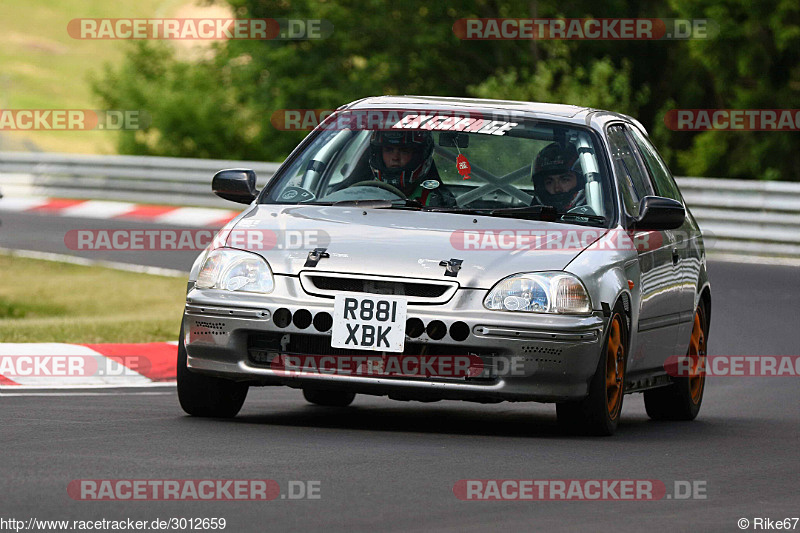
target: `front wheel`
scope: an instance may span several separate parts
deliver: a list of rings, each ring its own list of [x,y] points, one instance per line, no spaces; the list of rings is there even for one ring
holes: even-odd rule
[[[183,328],[181,328],[178,350],[177,367],[177,386],[180,405],[187,414],[199,417],[232,418],[240,411],[248,392],[248,385],[221,378],[203,375],[191,372],[187,366],[187,354],[185,349]]]
[[[606,338],[595,374],[590,384],[588,397],[578,402],[564,402],[556,404],[558,423],[568,432],[574,434],[604,436],[612,435],[617,427],[623,403],[626,364],[627,360],[628,333],[622,305],[616,305],[608,324]]]
[[[687,353],[691,366],[688,376],[672,377],[673,385],[644,392],[645,409],[649,417],[654,420],[678,420],[689,421],[695,419],[699,412],[702,402],[705,385],[705,372],[708,323],[704,304],[700,302],[695,312],[691,337]]]

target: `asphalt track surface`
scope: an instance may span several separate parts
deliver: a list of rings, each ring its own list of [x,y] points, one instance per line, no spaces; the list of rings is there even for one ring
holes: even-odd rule
[[[87,391],[1,397],[0,518],[81,520],[225,517],[228,531],[597,531],[640,531],[647,528],[669,531],[740,531],[736,521],[759,517],[775,519],[800,516],[797,481],[800,476],[800,391],[798,377],[709,377],[701,415],[690,423],[652,422],[647,418],[641,395],[627,395],[618,434],[609,438],[569,438],[558,433],[554,406],[534,404],[404,403],[360,395],[350,408],[322,408],[306,404],[299,391],[281,388],[252,389],[240,415],[232,420],[195,419],[183,415],[173,389]],[[713,304],[709,347],[710,355],[798,355],[800,273],[799,268],[710,262]],[[320,481],[320,499],[255,502],[126,501],[104,502],[73,501],[67,494],[67,484],[74,479],[272,479],[288,494],[288,481]],[[453,485],[460,479],[661,479],[672,494],[675,481],[700,482],[707,499],[640,501],[461,501],[454,496]],[[1,213],[0,247],[22,242],[25,248],[63,253],[64,219]],[[151,265],[185,270],[195,254],[162,253],[146,258]],[[68,223],[77,228],[108,222],[73,220]]]
[[[69,248],[66,236],[70,230],[178,230],[186,228],[152,222],[129,220],[110,220],[53,216],[20,212],[4,212],[0,203],[0,248],[28,250],[76,256],[94,260],[111,261],[140,265],[174,269],[188,272],[194,260],[202,250],[156,250],[150,251],[128,250],[74,250]],[[203,228],[192,228],[187,231],[197,231]]]

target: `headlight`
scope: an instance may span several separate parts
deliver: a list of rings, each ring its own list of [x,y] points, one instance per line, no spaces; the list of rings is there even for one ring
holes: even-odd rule
[[[222,248],[209,252],[199,273],[195,287],[206,289],[212,288],[233,291],[261,293],[270,293],[274,287],[273,275],[266,261],[258,255],[240,250],[226,249]]]
[[[541,273],[526,273],[513,275],[506,278],[497,283],[484,300],[484,306],[488,309],[495,310],[563,314],[586,314],[591,312],[591,304],[589,296],[582,282],[574,275],[562,272],[543,272]]]

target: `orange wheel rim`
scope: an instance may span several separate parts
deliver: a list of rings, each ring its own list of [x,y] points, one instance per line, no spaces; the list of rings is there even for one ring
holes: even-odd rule
[[[700,309],[698,309],[694,317],[693,328],[688,353],[692,366],[689,378],[689,390],[693,403],[697,404],[701,400],[704,384],[705,376],[706,354],[706,341],[701,319]]]
[[[623,393],[624,379],[624,368],[625,360],[624,345],[622,341],[622,326],[620,314],[615,314],[610,322],[608,339],[606,353],[606,382],[607,404],[608,413],[611,419],[615,419],[618,415],[621,407]]]

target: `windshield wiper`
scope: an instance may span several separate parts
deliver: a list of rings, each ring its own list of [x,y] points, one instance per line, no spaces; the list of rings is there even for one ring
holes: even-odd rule
[[[605,224],[607,221],[606,217],[597,215],[576,213],[565,213],[560,215],[560,219],[566,219],[568,218],[573,220],[578,219],[584,219],[587,221],[595,222],[599,222]]]
[[[606,223],[607,219],[602,216],[577,213],[558,213],[554,207],[541,205],[501,208],[466,208],[438,206],[434,207],[425,206],[417,200],[411,199],[401,199],[395,200],[372,199],[360,200],[345,200],[334,202],[316,202],[312,204],[296,204],[300,205],[324,205],[342,207],[358,207],[368,209],[408,209],[418,211],[441,213],[447,213],[537,220],[552,222],[562,219],[582,219],[593,222]]]
[[[537,206],[531,206],[488,209],[471,208],[431,207],[425,209],[425,211],[475,215],[486,216],[516,218],[533,220],[556,221],[558,217],[556,209],[552,206],[535,205]]]
[[[346,200],[323,204],[319,203],[308,205],[329,205],[338,207],[343,206],[348,207],[348,206],[365,208],[370,209],[391,209],[393,208],[419,210],[428,210],[425,206],[417,200],[409,199],[386,200],[382,199],[370,199],[368,200]]]
[[[393,208],[410,208],[418,210],[429,210],[426,206],[417,200],[411,199],[405,198],[407,199],[400,199],[391,201]]]
[[[332,202],[324,202],[281,204],[273,204],[275,205],[298,206],[325,206],[348,207],[357,207],[371,209],[409,208],[419,210],[425,209],[424,205],[416,200],[408,199],[404,200],[368,199],[361,199],[357,200],[344,200]]]
[[[331,203],[328,205],[335,206],[348,206],[368,208],[391,208],[393,204],[391,200],[372,199],[374,200],[344,200]]]

